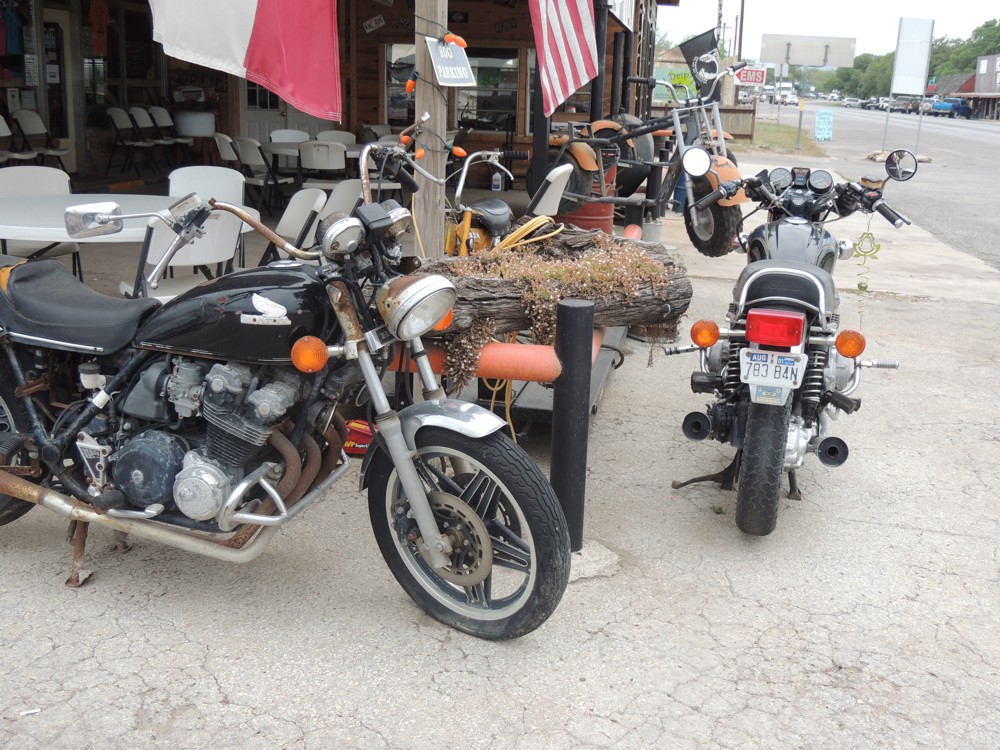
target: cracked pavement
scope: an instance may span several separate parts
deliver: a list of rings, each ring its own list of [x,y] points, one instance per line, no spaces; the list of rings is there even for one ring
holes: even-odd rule
[[[672,491],[670,481],[718,470],[731,460],[731,448],[682,438],[680,420],[708,400],[687,387],[697,355],[665,356],[629,339],[624,365],[610,376],[590,430],[584,551],[574,556],[575,577],[554,616],[538,630],[515,642],[489,643],[453,631],[423,615],[395,583],[375,547],[354,473],[335,485],[328,498],[280,533],[258,559],[244,567],[206,559],[138,539],[129,553],[114,552],[111,531],[91,528],[86,565],[95,576],[80,590],[64,588],[71,557],[63,522],[40,508],[0,531],[0,630],[4,632],[0,744],[13,748],[366,748],[756,748],[996,748],[999,744],[1000,652],[998,427],[994,394],[1000,273],[935,241],[916,227],[897,231],[872,223],[883,248],[868,277],[872,295],[860,306],[853,261],[842,261],[837,272],[844,326],[860,327],[869,340],[865,358],[898,358],[900,370],[866,370],[859,392],[864,408],[831,425],[852,451],[842,468],[824,467],[811,455],[799,473],[802,501],[782,500],[776,532],[765,538],[744,537],[735,527],[735,494],[706,483]],[[741,258],[700,258],[685,240],[679,217],[664,219],[663,237],[686,263],[695,294],[682,330],[698,317],[722,318]],[[547,471],[548,433],[538,429],[527,446]],[[834,227],[839,237],[855,237],[867,224],[856,218]]]

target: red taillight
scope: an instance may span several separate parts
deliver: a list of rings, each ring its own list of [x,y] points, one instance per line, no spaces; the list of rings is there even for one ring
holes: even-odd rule
[[[748,341],[761,345],[770,346],[793,347],[802,343],[806,323],[805,314],[773,310],[753,309],[748,312],[746,327],[746,337]]]

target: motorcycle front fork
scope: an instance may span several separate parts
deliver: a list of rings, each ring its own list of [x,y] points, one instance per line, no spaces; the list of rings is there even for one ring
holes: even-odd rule
[[[384,442],[406,495],[415,521],[421,533],[423,549],[434,567],[445,568],[450,564],[451,545],[448,539],[440,533],[423,484],[413,462],[413,453],[404,436],[398,413],[391,407],[375,366],[367,349],[362,346],[358,348],[358,359],[375,412],[375,420],[381,438]],[[419,337],[410,342],[413,357],[416,361],[425,399],[444,398],[444,391],[438,384]]]

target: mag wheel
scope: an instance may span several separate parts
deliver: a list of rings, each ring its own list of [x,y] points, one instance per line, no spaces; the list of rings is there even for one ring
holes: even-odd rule
[[[715,203],[697,210],[699,221],[697,227],[692,218],[689,207],[685,207],[684,216],[685,226],[690,240],[699,252],[709,257],[720,257],[729,253],[733,247],[732,242],[739,229],[742,219],[742,213],[738,205],[726,206]],[[711,186],[706,179],[694,181],[694,202],[712,192]]]
[[[790,399],[788,405],[778,406],[750,403],[745,431],[742,461],[737,491],[736,524],[741,531],[749,535],[763,536],[771,533],[776,526],[790,413]]]
[[[414,462],[426,489],[439,528],[452,544],[451,563],[445,570],[433,568],[420,550],[420,533],[409,514],[409,503],[387,451],[380,450],[373,463],[369,489],[369,509],[373,530],[382,555],[399,584],[420,607],[437,620],[475,636],[495,640],[515,638],[534,630],[552,614],[568,583],[570,561],[568,532],[562,510],[548,481],[528,455],[501,432],[475,440],[444,429],[427,427],[418,432]]]

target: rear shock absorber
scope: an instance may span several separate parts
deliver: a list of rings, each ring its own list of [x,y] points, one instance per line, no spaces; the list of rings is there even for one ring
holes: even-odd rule
[[[815,348],[810,351],[809,360],[803,380],[800,393],[804,413],[814,414],[818,408],[820,400],[825,390],[824,381],[824,373],[828,358],[828,350],[821,348]]]
[[[730,339],[729,346],[728,358],[725,370],[725,378],[723,386],[723,394],[728,397],[736,392],[741,385],[740,372],[740,361],[739,354],[741,346],[741,342]]]

